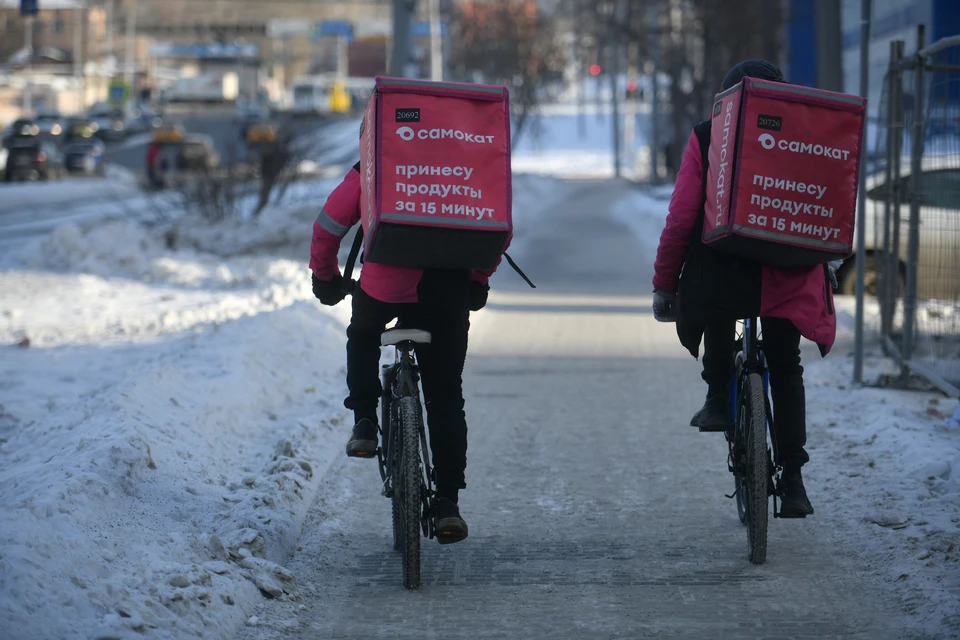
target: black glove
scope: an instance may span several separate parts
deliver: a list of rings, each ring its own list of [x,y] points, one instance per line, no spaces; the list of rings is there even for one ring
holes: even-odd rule
[[[477,281],[473,280],[470,283],[470,300],[469,307],[470,311],[478,311],[486,305],[490,288],[489,285],[483,284]]]
[[[839,284],[837,276],[837,272],[843,263],[843,260],[835,260],[827,263],[829,280],[834,291],[839,290]]]
[[[676,322],[677,318],[677,294],[654,290],[653,311],[655,319],[660,322]]]
[[[338,271],[335,276],[330,280],[320,280],[314,275],[312,275],[312,289],[315,296],[322,304],[329,306],[334,306],[344,299],[345,295],[342,289],[343,277]]]

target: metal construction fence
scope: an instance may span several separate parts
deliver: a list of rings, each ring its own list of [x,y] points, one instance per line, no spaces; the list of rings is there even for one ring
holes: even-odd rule
[[[882,338],[886,354],[895,359],[901,370],[900,378],[905,384],[911,373],[924,378],[950,395],[960,396],[960,36],[950,37],[924,47],[924,28],[918,28],[919,50],[908,55],[903,41],[890,42],[890,62],[874,132],[874,144],[866,164],[865,215],[867,250],[865,293],[876,298],[874,323]]]

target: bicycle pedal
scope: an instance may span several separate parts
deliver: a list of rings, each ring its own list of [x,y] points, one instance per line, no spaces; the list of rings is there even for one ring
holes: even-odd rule
[[[356,458],[366,459],[377,458],[377,451],[370,452],[366,451],[347,451],[347,457]]]
[[[723,433],[728,431],[728,427],[724,426],[722,427],[698,427],[699,432],[704,433]]]
[[[436,533],[436,537],[440,545],[457,543],[467,538],[467,533],[460,531],[438,531]]]

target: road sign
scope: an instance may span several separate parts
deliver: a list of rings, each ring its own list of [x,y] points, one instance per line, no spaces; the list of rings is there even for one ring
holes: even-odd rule
[[[114,106],[119,107],[125,104],[129,95],[129,87],[125,82],[117,80],[113,80],[109,86],[108,101]]]
[[[345,38],[349,43],[354,39],[353,25],[349,22],[343,21],[324,21],[315,25],[312,37],[313,42],[319,42],[322,38],[329,37],[340,37]]]
[[[38,11],[38,0],[20,0],[20,12],[22,16],[33,16],[37,15]]]

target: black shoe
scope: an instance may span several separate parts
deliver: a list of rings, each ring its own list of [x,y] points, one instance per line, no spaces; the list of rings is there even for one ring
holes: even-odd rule
[[[363,418],[353,428],[352,434],[350,439],[346,445],[346,455],[349,457],[364,458],[372,458],[376,457],[378,446],[378,427],[371,419]]]
[[[440,544],[449,544],[461,541],[468,536],[468,528],[459,511],[458,505],[446,497],[439,497],[434,500],[435,524],[436,536]]]
[[[814,510],[806,494],[801,475],[799,471],[791,471],[782,475],[777,487],[780,494],[780,518],[804,518],[808,515],[814,514]]]
[[[725,392],[708,392],[704,406],[695,415],[696,425],[691,422],[691,426],[697,426],[703,432],[724,432],[730,427],[730,402],[729,395]]]

